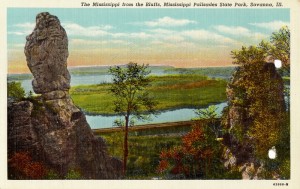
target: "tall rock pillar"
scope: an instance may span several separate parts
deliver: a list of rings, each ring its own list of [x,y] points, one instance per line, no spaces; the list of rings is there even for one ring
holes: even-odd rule
[[[63,176],[70,170],[78,170],[84,179],[118,179],[121,175],[122,165],[121,161],[111,157],[107,154],[106,144],[102,138],[94,136],[87,122],[84,114],[74,105],[72,100],[69,95],[70,83],[70,75],[67,68],[68,48],[68,40],[67,35],[58,18],[46,12],[36,15],[36,25],[32,33],[26,38],[25,53],[28,66],[34,77],[32,83],[34,91],[42,96],[35,103],[27,101],[11,104],[8,108],[9,114],[8,118],[9,126],[9,153],[27,150],[31,151],[31,155],[36,159],[43,161],[47,166],[56,170]],[[25,123],[18,120],[26,120],[26,128],[21,125]],[[31,132],[21,131],[22,128],[29,129]],[[30,140],[24,141],[25,138]]]

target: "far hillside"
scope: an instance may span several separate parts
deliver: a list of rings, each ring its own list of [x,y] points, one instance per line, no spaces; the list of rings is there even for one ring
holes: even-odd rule
[[[209,77],[224,78],[230,78],[230,77],[235,69],[235,67],[234,66],[224,67],[212,67],[190,68],[177,68],[170,66],[148,66],[151,71],[151,75],[158,75],[179,74],[197,74],[204,75]],[[109,66],[88,66],[86,67],[69,67],[69,71],[72,77],[73,76],[96,75],[107,75],[108,73]],[[8,77],[8,81],[16,81],[29,80],[33,78],[31,73],[22,73],[20,74],[8,74],[7,79]]]

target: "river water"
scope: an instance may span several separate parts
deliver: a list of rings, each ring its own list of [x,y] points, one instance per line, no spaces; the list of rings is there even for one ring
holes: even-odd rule
[[[173,122],[180,121],[187,121],[197,117],[195,113],[195,109],[184,108],[182,109],[173,110],[162,112],[158,115],[154,116],[151,117],[151,120],[147,121],[137,121],[136,120],[135,125],[139,125],[157,123]],[[87,120],[91,128],[94,129],[105,128],[109,128],[114,127],[113,124],[116,119],[124,119],[124,117],[116,116],[109,116],[97,115],[93,116],[89,115],[86,115]],[[221,115],[222,110],[227,106],[227,102],[223,102],[215,105],[217,108],[216,112],[220,115]]]
[[[94,84],[107,83],[111,82],[112,78],[110,75],[72,75],[71,80],[71,86],[84,85],[90,85]],[[27,94],[30,90],[31,91],[33,92],[32,85],[32,79],[23,79],[25,80],[20,80],[18,81],[22,83],[21,84]]]

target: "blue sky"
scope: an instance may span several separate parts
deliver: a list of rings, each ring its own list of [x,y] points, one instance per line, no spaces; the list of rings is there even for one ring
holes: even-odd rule
[[[24,58],[23,50],[25,43],[25,37],[31,33],[35,24],[35,17],[38,13],[46,11],[58,17],[68,34],[70,55],[67,64],[71,66],[124,64],[133,61],[141,63],[148,63],[154,65],[168,65],[180,67],[225,66],[231,64],[230,51],[235,49],[239,49],[242,45],[246,46],[258,44],[262,39],[268,39],[272,32],[276,31],[281,27],[285,25],[289,25],[290,16],[289,9],[161,9],[111,9],[89,8],[72,9],[60,8],[50,9],[36,8],[32,9],[16,8],[9,8],[7,12],[8,56],[8,62],[9,72],[27,72],[25,57]]]

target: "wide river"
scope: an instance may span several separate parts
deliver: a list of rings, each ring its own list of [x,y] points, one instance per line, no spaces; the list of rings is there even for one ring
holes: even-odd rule
[[[187,121],[197,117],[198,116],[194,113],[196,109],[192,109],[185,108],[181,109],[167,111],[161,112],[161,113],[155,116],[151,116],[151,120],[142,122],[143,121],[137,121],[136,120],[135,125],[139,125],[157,123],[171,122],[182,121]],[[115,127],[113,125],[113,124],[116,119],[124,119],[123,117],[117,116],[108,116],[96,115],[94,116],[86,115],[87,120],[89,124],[92,129],[107,128]],[[214,104],[217,108],[217,113],[220,115],[223,109],[227,106],[227,102],[222,102],[224,103]]]
[[[181,108],[183,109],[179,109],[161,112],[161,113],[155,116],[151,116],[151,119],[143,122],[141,121],[135,121],[135,125],[149,124],[154,123],[175,122],[178,121],[187,121],[198,116],[193,112],[197,109]],[[107,83],[111,82],[111,75],[72,75],[71,82],[71,86],[82,85],[97,84],[105,82]],[[116,119],[123,119],[119,116],[110,116],[96,115],[90,116],[92,115],[86,115],[87,120],[90,125],[92,129],[109,128],[113,127],[113,124]],[[20,81],[23,87],[27,93],[32,90],[31,79],[25,79]],[[220,114],[224,107],[227,106],[227,102],[223,102],[215,105],[217,108],[217,112]],[[153,75],[164,75],[166,74],[160,73],[156,73]]]

